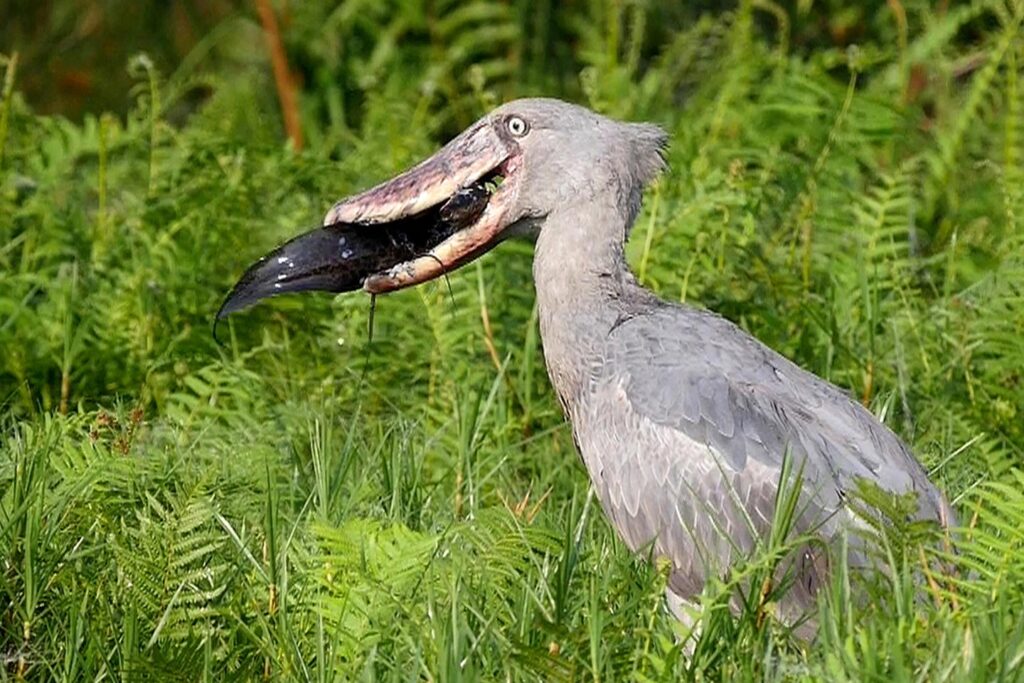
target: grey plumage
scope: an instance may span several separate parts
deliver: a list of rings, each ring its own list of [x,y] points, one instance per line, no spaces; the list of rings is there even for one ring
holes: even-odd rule
[[[632,317],[610,331],[595,350],[583,395],[568,408],[577,442],[607,514],[628,545],[637,550],[653,540],[654,553],[672,561],[669,589],[683,599],[698,594],[709,572],[719,570],[753,550],[758,536],[767,537],[785,452],[803,469],[803,511],[795,530],[812,531],[828,540],[851,518],[843,508],[844,493],[855,489],[860,477],[896,493],[917,492],[920,519],[949,520],[952,513],[923,470],[899,439],[841,391],[783,358],[715,314],[654,301],[631,306]],[[794,586],[787,594],[780,611],[794,621],[812,607],[814,594],[826,577],[820,561],[797,566]],[[622,296],[645,299],[641,289]],[[864,564],[865,557],[852,557],[851,565]]]
[[[605,512],[626,543],[635,550],[652,543],[654,554],[672,561],[669,588],[676,598],[686,600],[698,594],[710,571],[720,571],[754,547],[756,536],[769,530],[783,461],[787,451],[803,470],[802,511],[796,531],[813,530],[827,541],[853,522],[843,502],[860,477],[894,493],[917,492],[920,518],[951,522],[950,506],[900,439],[840,389],[793,364],[728,321],[712,313],[662,301],[638,285],[626,266],[622,246],[638,208],[640,190],[660,167],[661,138],[623,126],[610,136],[632,137],[632,163],[608,154],[578,171],[587,181],[575,181],[574,167],[562,169],[571,189],[561,192],[562,203],[550,209],[538,238],[534,265],[543,345],[550,376],[572,426],[574,437]],[[795,622],[810,606],[827,570],[823,559],[809,553],[796,567],[796,580],[779,609],[784,619]],[[814,626],[805,626],[800,632],[810,636]],[[605,152],[620,147],[610,142]]]

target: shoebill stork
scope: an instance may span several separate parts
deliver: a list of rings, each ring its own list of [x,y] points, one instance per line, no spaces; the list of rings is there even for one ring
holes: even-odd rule
[[[711,312],[661,300],[637,283],[624,258],[624,244],[639,210],[644,189],[662,170],[667,136],[657,125],[617,122],[578,106],[551,99],[527,99],[506,103],[478,121],[433,156],[391,180],[335,204],[326,215],[324,227],[290,241],[254,264],[227,298],[218,318],[268,296],[302,290],[389,292],[431,280],[482,255],[512,233],[536,233],[534,274],[545,363],[601,506],[622,539],[633,551],[650,550],[669,561],[668,604],[683,619],[681,607],[699,593],[706,579],[754,549],[759,537],[769,532],[786,454],[802,472],[797,532],[811,530],[827,542],[858,522],[844,501],[861,478],[893,493],[915,492],[919,518],[951,524],[951,507],[904,443],[845,392],[791,362],[727,320]],[[811,622],[800,622],[828,574],[826,554],[806,548],[789,564],[796,578],[778,606],[777,615],[804,636],[813,635]]]

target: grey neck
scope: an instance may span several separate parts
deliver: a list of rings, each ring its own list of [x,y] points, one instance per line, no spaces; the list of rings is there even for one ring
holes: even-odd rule
[[[549,376],[564,406],[570,409],[585,384],[587,370],[607,335],[614,326],[622,310],[619,302],[632,290],[640,289],[625,262],[624,245],[628,228],[633,218],[628,207],[616,206],[613,193],[584,202],[575,203],[550,214],[540,232],[536,245],[533,268],[538,302],[540,329]]]

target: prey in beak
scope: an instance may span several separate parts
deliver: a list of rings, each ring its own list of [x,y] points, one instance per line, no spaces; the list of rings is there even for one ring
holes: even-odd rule
[[[486,117],[459,135],[433,156],[390,180],[335,204],[326,215],[322,227],[289,240],[251,265],[228,295],[217,313],[217,320],[268,297],[291,292],[311,291],[346,292],[361,288],[372,294],[389,292],[431,280],[483,254],[501,241],[507,228],[519,218],[511,214],[518,193],[517,172],[522,164],[518,144],[505,128],[498,128]]]

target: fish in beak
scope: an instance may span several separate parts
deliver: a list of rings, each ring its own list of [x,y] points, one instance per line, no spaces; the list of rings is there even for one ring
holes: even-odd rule
[[[322,227],[289,240],[254,263],[231,290],[217,314],[217,320],[266,298],[290,292],[311,291],[346,292],[361,288],[373,295],[393,291],[431,280],[485,253],[501,241],[507,228],[517,220],[512,208],[516,204],[521,157],[517,142],[485,117],[448,143],[439,152],[395,178],[335,204],[326,215]]]

